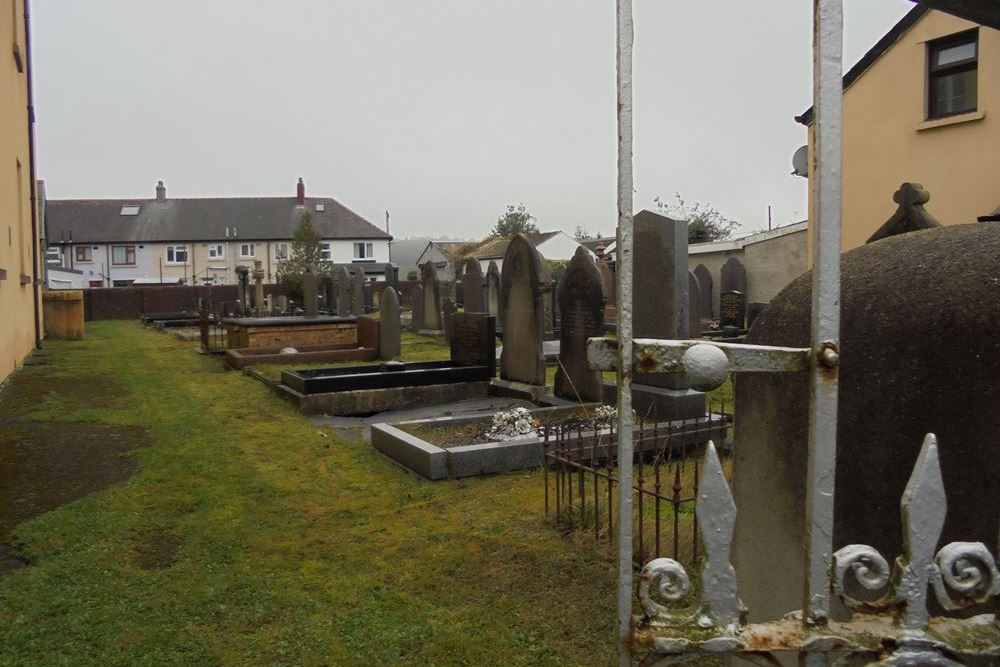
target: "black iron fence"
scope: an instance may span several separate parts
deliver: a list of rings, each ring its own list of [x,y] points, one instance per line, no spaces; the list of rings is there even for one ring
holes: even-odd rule
[[[633,558],[636,568],[656,557],[666,556],[683,563],[694,563],[699,561],[698,523],[694,510],[698,494],[698,483],[706,443],[711,439],[717,446],[727,477],[731,483],[733,445],[730,435],[731,416],[726,411],[726,402],[709,402],[709,411],[704,417],[664,422],[638,421],[634,432],[635,454],[633,477]],[[548,520],[565,530],[591,532],[595,540],[613,542],[618,515],[617,508],[618,488],[616,435],[613,423],[590,421],[567,426],[543,426],[544,488],[545,513]]]

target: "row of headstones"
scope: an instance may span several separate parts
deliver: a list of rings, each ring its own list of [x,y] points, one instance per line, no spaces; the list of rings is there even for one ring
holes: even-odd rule
[[[412,327],[414,331],[446,331],[449,318],[457,309],[454,299],[442,298],[442,287],[433,264],[428,263],[421,266],[420,282],[411,291],[412,311]],[[461,283],[464,312],[469,313],[487,313],[497,316],[499,311],[500,271],[495,262],[491,261],[485,277],[477,260],[470,258],[465,263]]]
[[[741,329],[748,325],[747,280],[745,267],[737,257],[729,257],[720,270],[720,290],[718,319],[722,330]],[[697,297],[691,298],[692,310],[696,310],[699,319],[712,320],[716,319],[713,304],[713,280],[710,270],[703,264],[699,264],[690,274],[689,279],[692,293],[697,293]],[[756,312],[764,304],[757,304]]]
[[[316,316],[321,308],[331,314],[342,316],[364,314],[367,300],[366,295],[366,283],[363,270],[359,268],[352,272],[348,271],[347,267],[341,266],[336,269],[332,275],[327,274],[320,277],[310,272],[304,273],[302,282],[304,315],[309,316]]]

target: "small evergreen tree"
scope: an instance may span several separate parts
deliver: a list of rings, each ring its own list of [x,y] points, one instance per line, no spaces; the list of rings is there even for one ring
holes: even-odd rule
[[[535,220],[534,216],[529,213],[523,203],[515,207],[511,204],[507,206],[506,212],[499,216],[497,222],[491,232],[491,236],[495,237],[510,238],[519,233],[530,234],[538,231],[533,221]]]
[[[300,300],[303,296],[302,287],[302,277],[308,267],[317,277],[330,272],[332,268],[331,262],[322,258],[322,238],[312,223],[311,215],[307,210],[302,216],[294,234],[290,246],[289,257],[278,264],[277,273],[277,279],[279,283],[288,287],[293,297]]]

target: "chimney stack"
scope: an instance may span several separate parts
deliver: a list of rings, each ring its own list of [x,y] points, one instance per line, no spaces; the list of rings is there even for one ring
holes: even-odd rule
[[[302,177],[299,176],[297,186],[297,206],[304,206],[305,194],[305,186]]]
[[[158,202],[162,202],[166,200],[166,189],[163,181],[159,180],[156,187],[156,199]]]

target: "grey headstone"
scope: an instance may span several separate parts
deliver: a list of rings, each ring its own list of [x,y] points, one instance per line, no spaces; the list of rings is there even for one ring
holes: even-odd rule
[[[464,310],[468,313],[478,313],[487,312],[485,305],[485,281],[479,261],[474,258],[470,258],[466,260],[462,278],[462,286]]]
[[[351,278],[350,287],[351,285],[351,314],[356,316],[364,313],[364,289],[365,281],[364,272],[360,267],[356,267]]]
[[[423,288],[419,283],[414,285],[411,291],[411,304],[412,310],[411,329],[415,332],[425,329],[424,312],[424,307]]]
[[[711,271],[703,264],[699,264],[694,268],[694,273],[698,280],[701,291],[700,298],[700,317],[704,319],[710,320],[714,319],[713,296],[713,281]]]
[[[690,323],[688,328],[689,338],[694,339],[701,337],[701,320],[700,313],[701,289],[697,276],[692,272],[688,272],[689,321]]]
[[[597,268],[601,275],[602,287],[606,305],[616,305],[616,290],[614,276],[609,266],[603,259],[599,259],[596,263]]]
[[[602,399],[601,373],[590,368],[587,358],[587,338],[603,336],[604,290],[600,272],[589,252],[582,245],[577,250],[561,278],[559,286],[560,330],[559,364],[556,372],[554,390],[556,395],[566,399],[582,401],[598,401]]]
[[[302,283],[304,315],[308,317],[315,317],[317,314],[317,276],[311,271],[307,269],[303,274]]]
[[[288,311],[288,297],[284,295],[278,295],[276,299],[277,305],[278,310],[283,314]]]
[[[443,329],[443,322],[441,314],[441,286],[438,280],[436,269],[432,262],[427,262],[421,268],[421,281],[423,296],[423,312],[425,329],[438,331]]]
[[[538,252],[523,234],[518,234],[510,242],[503,260],[503,270],[501,275],[500,306],[503,334],[503,344],[501,356],[501,379],[535,385],[545,385],[545,366],[542,345],[545,311],[543,300],[544,286],[549,283],[548,269]]]
[[[735,257],[730,257],[725,263],[721,269],[720,292],[720,297],[723,292],[732,291],[740,292],[745,295],[747,292],[747,285],[745,269],[741,261]]]
[[[391,287],[386,287],[382,295],[380,307],[379,351],[380,359],[385,360],[395,359],[401,355],[401,341],[400,308],[399,300],[395,290]]]
[[[444,298],[442,305],[442,318],[446,339],[450,341],[452,333],[452,327],[453,319],[457,311],[457,307],[454,301],[450,298]]]
[[[487,271],[485,283],[485,293],[486,311],[495,316],[499,316],[499,297],[501,276],[500,271],[495,261],[491,260]]]
[[[996,439],[1000,429],[1000,384],[997,380],[1000,358],[1000,304],[996,279],[1000,244],[1000,224],[962,224],[896,235],[842,254],[841,318],[833,548],[851,544],[870,544],[891,563],[904,547],[900,501],[926,433],[937,434],[948,512],[939,546],[954,541],[983,542],[993,550],[998,534],[997,488],[1000,483],[1000,452]],[[734,490],[738,510],[733,557],[741,597],[750,611],[750,621],[778,618],[787,609],[799,608],[802,602],[804,499],[807,458],[796,444],[807,442],[809,382],[807,373],[737,373],[734,396],[740,415],[735,422],[734,476],[739,481]],[[745,342],[756,345],[809,347],[812,273],[806,273],[787,286],[758,317]]]
[[[336,288],[334,276],[331,274],[324,274],[321,279],[321,285],[320,292],[323,296],[322,306],[330,313],[336,313]]]
[[[450,357],[452,362],[459,365],[472,365],[487,366],[490,370],[490,376],[496,375],[496,352],[495,317],[482,313],[455,313],[452,318],[452,334],[450,340]]]
[[[350,275],[346,267],[340,266],[336,271],[337,292],[336,311],[339,316],[345,316],[349,314],[350,310]]]
[[[688,254],[687,225],[685,221],[676,220],[644,209],[634,216],[634,276],[633,299],[634,338],[685,339],[688,335],[688,277],[687,260]]]

